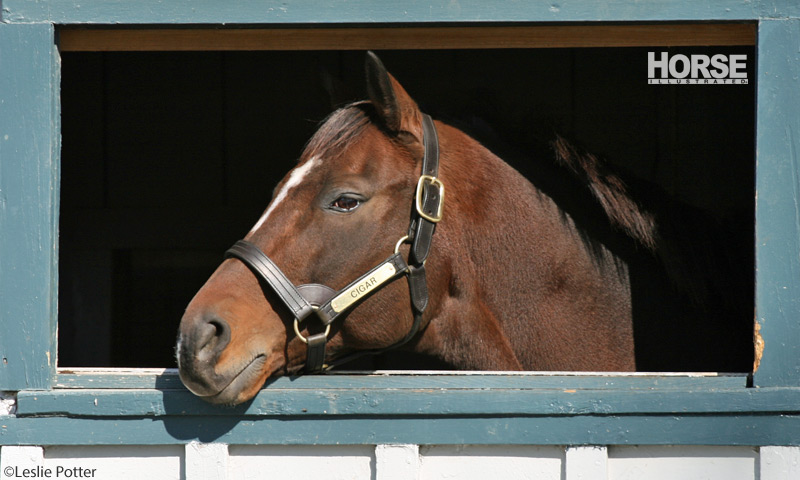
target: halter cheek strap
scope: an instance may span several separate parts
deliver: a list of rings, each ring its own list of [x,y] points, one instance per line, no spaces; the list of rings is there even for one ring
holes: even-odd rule
[[[415,206],[409,231],[409,236],[413,238],[410,261],[416,265],[422,266],[427,258],[429,253],[436,224],[441,220],[443,214],[444,196],[444,184],[438,179],[439,155],[439,147],[437,131],[430,116],[423,115],[423,130],[425,151],[422,164],[422,172],[418,182],[415,198]]]
[[[225,254],[225,258],[235,258],[246,264],[259,280],[263,288],[273,291],[281,302],[294,317],[294,329],[299,338],[306,343],[308,348],[305,369],[306,373],[314,373],[340,365],[361,356],[378,354],[405,344],[416,335],[421,324],[422,316],[429,302],[424,262],[429,254],[436,223],[441,220],[444,197],[444,186],[437,176],[439,155],[436,129],[430,116],[423,114],[423,127],[425,151],[421,175],[419,179],[408,234],[397,244],[394,254],[338,292],[324,285],[310,284],[295,286],[272,260],[255,245],[244,240],[237,241]],[[327,336],[331,325],[339,316],[351,310],[382,288],[402,276],[406,276],[408,281],[412,310],[414,318],[411,328],[404,338],[389,347],[355,352],[325,364]],[[316,316],[325,328],[324,332],[304,337],[300,334],[299,324],[312,315]],[[408,263],[404,260],[398,249],[403,242],[412,242]]]

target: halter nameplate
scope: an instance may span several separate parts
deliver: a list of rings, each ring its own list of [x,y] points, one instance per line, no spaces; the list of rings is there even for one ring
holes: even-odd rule
[[[393,278],[397,271],[395,267],[392,263],[386,263],[375,271],[374,274],[362,280],[334,298],[331,302],[331,307],[336,313],[340,313],[356,302],[361,298],[380,286],[384,283]]]

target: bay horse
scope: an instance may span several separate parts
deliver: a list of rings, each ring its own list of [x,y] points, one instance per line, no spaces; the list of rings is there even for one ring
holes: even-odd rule
[[[638,368],[634,340],[632,286],[633,256],[655,257],[660,241],[655,218],[632,200],[620,178],[602,170],[598,161],[559,139],[554,144],[557,161],[586,183],[597,214],[590,220],[623,242],[588,237],[579,215],[555,202],[556,194],[536,186],[474,139],[448,124],[430,120],[374,54],[368,53],[366,63],[368,100],[352,103],[332,113],[309,141],[296,166],[277,184],[271,203],[244,240],[238,243],[189,304],[180,323],[176,352],[181,380],[191,392],[214,404],[237,404],[252,399],[268,378],[322,368],[361,352],[377,353],[390,348],[427,355],[461,370],[632,371]],[[651,337],[658,340],[660,326]]]

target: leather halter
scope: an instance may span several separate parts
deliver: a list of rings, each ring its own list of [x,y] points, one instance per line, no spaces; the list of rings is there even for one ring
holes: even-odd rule
[[[424,263],[429,253],[436,224],[441,220],[444,197],[444,186],[438,178],[439,150],[437,133],[431,116],[423,115],[423,142],[425,150],[408,232],[397,244],[394,254],[338,292],[324,285],[310,284],[295,286],[272,260],[255,245],[245,240],[240,240],[225,253],[225,258],[235,258],[245,263],[258,278],[263,288],[267,287],[274,292],[283,304],[294,316],[294,329],[299,338],[308,345],[305,373],[314,373],[332,368],[361,356],[377,354],[403,345],[416,335],[420,327],[423,313],[429,302]],[[407,277],[414,320],[410,329],[403,339],[388,347],[355,352],[325,364],[327,336],[331,325],[339,316],[351,310],[379,290],[402,276]],[[299,325],[314,314],[325,328],[324,332],[304,337],[300,333]],[[404,260],[398,249],[402,243],[412,243],[408,261]]]

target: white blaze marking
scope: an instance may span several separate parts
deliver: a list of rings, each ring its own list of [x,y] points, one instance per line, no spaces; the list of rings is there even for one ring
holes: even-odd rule
[[[289,178],[274,199],[266,211],[251,230],[251,234],[258,230],[266,221],[269,216],[279,203],[285,199],[288,194],[289,190],[301,183],[301,182],[313,167],[315,167],[319,162],[319,157],[313,157],[307,162],[291,171]]]

